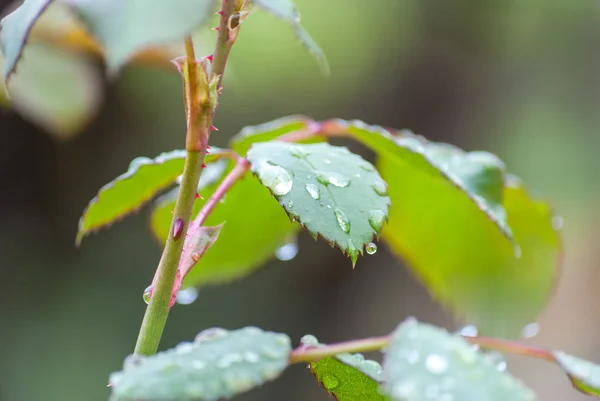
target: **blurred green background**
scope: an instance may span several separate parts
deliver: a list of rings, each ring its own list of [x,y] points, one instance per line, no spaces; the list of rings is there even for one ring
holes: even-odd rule
[[[385,126],[410,129],[433,140],[450,142],[469,150],[484,149],[499,154],[530,188],[550,200],[565,220],[565,261],[556,293],[540,321],[540,335],[528,341],[600,361],[598,273],[597,267],[600,185],[597,178],[600,119],[600,3],[596,0],[296,0],[304,25],[327,53],[333,74],[325,78],[285,24],[257,11],[244,23],[232,57],[216,122],[220,130],[210,140],[219,147],[243,127],[291,114],[305,114],[320,120],[332,117],[356,118]],[[183,147],[184,119],[179,77],[175,73],[150,67],[130,66],[117,81],[106,83],[107,96],[100,114],[83,133],[68,141],[57,141],[9,110],[0,112],[0,336],[0,401],[72,401],[108,399],[107,374],[120,368],[123,357],[132,351],[145,306],[141,293],[151,280],[161,251],[147,232],[147,209],[85,240],[80,250],[73,247],[78,216],[100,186],[125,170],[131,159]],[[203,289],[195,303],[173,308],[162,343],[165,349],[212,325],[230,328],[252,325],[289,333],[295,341],[310,332],[325,343],[390,332],[407,315],[455,329],[461,326],[433,302],[424,290],[385,249],[359,260],[355,271],[340,253],[302,233],[299,256],[288,262],[275,260],[249,278],[230,285]],[[540,400],[584,400],[555,367],[536,361],[508,358],[508,367],[538,393]],[[328,400],[304,366],[294,366],[277,382],[238,397],[242,400]],[[352,149],[370,157],[362,148],[350,143]]]

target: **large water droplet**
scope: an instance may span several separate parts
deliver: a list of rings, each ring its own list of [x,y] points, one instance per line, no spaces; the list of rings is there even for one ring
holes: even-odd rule
[[[216,327],[212,328],[206,329],[197,334],[194,341],[198,343],[202,343],[214,341],[223,338],[227,337],[230,333],[225,329]]]
[[[318,186],[314,184],[307,184],[305,188],[306,188],[307,191],[314,200],[319,200],[321,196],[320,193]]]
[[[349,233],[350,231],[351,225],[349,220],[345,213],[340,209],[336,207],[334,211],[335,216],[339,226],[345,233]]]
[[[332,390],[339,386],[340,383],[338,378],[335,376],[331,374],[324,376],[322,380],[324,387],[328,390]]]
[[[288,194],[292,188],[293,182],[292,177],[288,171],[281,167],[267,163],[263,163],[258,170],[258,175],[260,179],[276,196],[280,196]]]
[[[350,180],[342,175],[340,174],[334,173],[330,173],[329,177],[329,181],[331,185],[342,188],[346,187],[350,184]]]
[[[149,304],[153,287],[154,286],[150,285],[144,290],[143,295],[143,299],[146,304]]]
[[[381,210],[372,210],[369,214],[369,222],[374,231],[378,234],[380,233],[385,223],[386,216],[384,212]]]
[[[312,346],[314,347],[318,346],[319,342],[317,338],[313,335],[308,334],[303,336],[300,341],[302,345],[308,346]]]
[[[425,361],[425,366],[428,371],[434,374],[441,374],[445,372],[448,368],[448,362],[445,357],[437,354],[430,354]]]
[[[534,337],[539,333],[540,327],[539,323],[535,322],[533,322],[528,324],[523,328],[521,332],[521,336],[524,338],[530,338]]]
[[[387,196],[388,192],[387,190],[387,186],[385,182],[378,180],[372,184],[372,187],[377,194],[381,196]]]
[[[193,343],[189,342],[184,342],[179,344],[175,347],[175,351],[177,354],[184,355],[191,353],[194,349],[194,347]]]
[[[178,291],[176,295],[176,302],[179,304],[184,305],[188,305],[193,303],[198,297],[198,291],[196,288],[190,287],[183,290]]]
[[[295,239],[285,244],[276,250],[275,254],[276,258],[282,261],[288,261],[293,259],[298,253],[298,246]]]
[[[366,250],[367,254],[372,255],[376,253],[377,251],[377,246],[376,244],[371,242],[366,245]]]
[[[472,337],[474,337],[478,335],[478,329],[473,325],[467,325],[460,329],[459,334],[463,336]]]
[[[316,176],[318,182],[326,186],[331,185],[342,188],[346,187],[350,185],[350,180],[346,177],[341,174],[330,172],[318,172]]]

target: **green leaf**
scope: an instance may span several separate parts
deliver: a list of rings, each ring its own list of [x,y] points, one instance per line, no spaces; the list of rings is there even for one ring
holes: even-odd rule
[[[400,325],[394,333],[390,346],[386,349],[383,363],[384,371],[384,387],[393,399],[400,401],[422,401],[434,399],[441,401],[451,400],[470,401],[528,401],[535,400],[534,393],[507,373],[499,371],[491,359],[481,355],[460,336],[450,334],[444,330],[425,324],[421,324],[410,318]]]
[[[303,45],[316,59],[323,74],[328,76],[330,73],[330,68],[325,54],[315,41],[311,38],[307,31],[300,25],[300,16],[292,0],[252,0],[254,4],[260,8],[285,21],[291,25],[297,37]]]
[[[25,0],[21,6],[0,21],[0,45],[4,58],[3,80],[7,81],[9,77],[14,71],[28,37],[30,31],[35,22],[53,0]]]
[[[367,360],[360,354],[339,354],[339,355],[322,359],[316,362],[311,362],[308,366],[319,383],[332,395],[339,401],[385,401],[390,399],[380,391],[380,387],[382,380],[382,369],[379,363],[371,360]],[[301,342],[305,346],[317,347],[321,346],[314,336],[308,335],[303,337]]]
[[[383,237],[395,253],[406,260],[411,268],[435,297],[454,312],[476,326],[483,335],[510,337],[517,336],[523,327],[537,318],[551,294],[556,276],[559,257],[559,236],[552,223],[554,216],[548,205],[530,197],[518,181],[504,173],[503,165],[495,156],[482,152],[466,153],[450,145],[432,143],[405,132],[395,138],[381,127],[370,127],[358,121],[346,125],[351,135],[378,153],[378,169],[389,185],[389,193],[392,203],[388,224],[384,230]]]
[[[84,236],[98,229],[108,225],[125,216],[134,212],[150,200],[159,192],[175,182],[182,173],[184,167],[186,152],[181,150],[177,150],[168,153],[164,153],[153,159],[138,157],[131,162],[128,171],[101,188],[96,196],[90,202],[80,219],[76,242],[80,243]]]
[[[363,253],[363,247],[372,240],[374,235],[379,235],[387,217],[389,201],[386,185],[372,165],[357,155],[350,153],[347,148],[333,146],[325,143],[304,145],[273,141],[253,145],[247,156],[253,172],[278,200],[292,220],[297,220],[315,237],[319,235],[332,245],[336,245],[351,257],[353,266],[359,254]]]
[[[68,4],[88,28],[90,32],[102,45],[105,50],[106,63],[110,73],[114,73],[136,53],[153,45],[161,44],[180,39],[191,33],[208,20],[212,14],[215,2],[211,0],[172,0],[168,1],[148,0],[69,0]]]
[[[103,87],[98,69],[93,61],[85,57],[57,48],[52,48],[40,43],[32,43],[25,48],[24,55],[18,69],[7,83],[10,90],[10,98],[6,97],[7,104],[24,117],[59,139],[70,139],[81,131],[96,114],[100,106],[103,93]],[[4,94],[4,85],[0,81],[0,99]],[[0,55],[0,65],[5,64]]]
[[[244,178],[237,182],[208,217],[205,225],[215,225],[226,222],[221,231],[219,239],[194,267],[186,277],[184,287],[209,285],[232,281],[247,275],[268,261],[278,249],[294,239],[300,227],[296,224],[291,224],[286,214],[274,200],[267,189],[251,174],[247,174]],[[308,128],[311,121],[302,116],[291,116],[256,126],[246,127],[231,140],[231,148],[243,157],[253,143],[272,140],[282,135]],[[150,219],[152,233],[161,243],[165,242],[169,231],[178,188],[156,200]],[[216,189],[223,175],[233,169],[233,163],[229,163],[224,169],[212,170],[210,164],[203,172],[199,186],[199,192],[204,199],[196,200],[193,211],[193,217],[197,214]],[[311,142],[322,141],[321,136],[308,140]],[[204,181],[208,176],[213,176],[212,180]]]
[[[263,331],[254,327],[247,327],[239,330],[229,331],[218,328],[209,329],[201,332],[193,343],[181,343],[176,348],[148,357],[130,356],[125,362],[123,370],[112,374],[110,380],[112,390],[111,401],[158,400],[162,401],[213,400],[230,397],[249,390],[278,377],[288,364],[289,353],[291,352],[290,340],[287,335]]]
[[[558,364],[568,375],[574,387],[583,393],[600,397],[600,366],[590,362],[564,353],[559,351],[557,351],[552,353]]]
[[[313,121],[303,116],[288,116],[255,126],[249,126],[245,127],[236,135],[231,139],[230,144],[231,148],[239,154],[245,156],[247,152],[254,143],[271,141],[283,135],[308,129]],[[321,137],[316,137],[307,142],[312,143],[321,142],[325,139]]]

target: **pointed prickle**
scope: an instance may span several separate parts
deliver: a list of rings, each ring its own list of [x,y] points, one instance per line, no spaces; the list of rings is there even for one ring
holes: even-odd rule
[[[202,166],[202,168],[206,168],[207,166],[207,165],[203,163]]]
[[[213,61],[214,56],[215,55],[211,54],[210,55],[203,57],[212,63]]]
[[[216,13],[217,15],[221,15],[222,16],[223,14],[223,10],[218,11]]]
[[[211,30],[219,32],[218,31],[221,29],[218,27],[214,27],[216,28],[212,28]]]
[[[174,240],[176,240],[180,238],[183,231],[184,225],[183,219],[179,217],[175,221],[173,225],[172,236]]]
[[[205,199],[198,193],[195,194],[195,199]]]
[[[218,128],[213,125],[211,125],[211,130],[218,131],[219,131]]]

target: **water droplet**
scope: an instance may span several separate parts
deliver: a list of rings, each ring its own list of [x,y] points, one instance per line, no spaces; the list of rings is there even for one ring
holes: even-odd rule
[[[306,187],[305,187],[307,191],[314,200],[319,200],[321,196],[320,193],[318,186],[314,184],[306,184]]]
[[[447,370],[448,366],[448,361],[444,357],[437,354],[431,354],[426,358],[425,362],[425,366],[428,371],[434,374],[442,374]]]
[[[331,160],[327,159],[323,159],[323,162],[326,164],[331,164]]]
[[[202,343],[214,341],[220,339],[227,337],[230,333],[225,329],[216,327],[212,328],[206,329],[197,334],[194,341],[197,343]]]
[[[184,305],[188,305],[193,303],[198,297],[198,291],[197,289],[193,287],[189,287],[189,288],[184,289],[177,292],[176,297],[176,302],[179,304]]]
[[[275,360],[279,360],[282,356],[282,352],[278,349],[274,347],[266,345],[266,346],[262,347],[261,351],[262,355],[269,359]]]
[[[377,251],[377,246],[376,244],[371,242],[366,245],[366,250],[367,254],[372,255],[376,253]]]
[[[218,360],[216,364],[217,368],[224,369],[225,369],[229,368],[232,364],[241,362],[243,361],[243,357],[241,354],[237,353],[229,353],[231,354],[226,354]]]
[[[205,368],[206,366],[206,365],[203,361],[199,360],[193,360],[191,364],[192,368],[197,370],[201,370]]]
[[[356,361],[361,362],[365,360],[364,355],[360,353],[356,353],[355,355],[354,353],[354,357]]]
[[[372,184],[372,187],[377,194],[381,196],[387,196],[388,192],[387,190],[387,186],[385,182],[378,180]]]
[[[259,355],[251,351],[246,351],[243,356],[244,360],[250,363],[257,363],[260,359]]]
[[[294,204],[293,200],[289,200],[287,204],[288,209],[292,209],[294,205]]]
[[[298,158],[302,159],[309,155],[307,152],[299,147],[292,147],[290,151],[293,156]]]
[[[123,369],[125,370],[132,367],[139,366],[143,361],[143,357],[137,354],[131,354],[126,357],[123,364]]]
[[[329,374],[331,375],[327,375],[322,378],[323,386],[328,390],[332,390],[339,386],[340,383],[336,376]]]
[[[413,365],[417,363],[419,361],[420,357],[419,351],[415,349],[413,349],[402,353],[402,358],[406,360],[407,363]]]
[[[308,334],[303,336],[300,341],[302,345],[309,346],[317,346],[319,343],[318,339],[313,335]]]
[[[381,366],[378,362],[371,360],[363,360],[361,363],[361,367],[363,370],[368,372],[375,376],[380,376],[378,375],[382,374],[383,370]]]
[[[331,172],[318,172],[316,177],[317,181],[323,185],[327,186],[331,184],[331,185],[342,188],[346,187],[350,185],[350,180],[346,177],[340,174]]]
[[[335,216],[339,226],[345,233],[349,233],[350,231],[351,225],[349,220],[345,213],[340,209],[336,207],[334,211]]]
[[[346,187],[350,185],[350,180],[343,176],[344,175],[334,173],[330,173],[329,178],[329,180],[330,184],[334,185],[334,186],[342,188]]]
[[[369,163],[362,163],[358,165],[363,170],[371,172],[376,170],[375,169],[373,165]]]
[[[276,250],[275,254],[276,258],[282,261],[288,261],[293,259],[298,253],[298,246],[295,239],[285,244]]]
[[[455,349],[455,353],[457,357],[457,359],[461,361],[462,363],[466,365],[470,365],[476,362],[477,358],[477,350],[471,347],[468,348],[460,347]]]
[[[329,209],[331,209],[331,205],[329,204],[328,204],[325,206]]]
[[[316,178],[318,182],[325,186],[328,186],[329,184],[329,178],[325,175],[321,173],[317,173]]]
[[[539,333],[540,329],[540,325],[536,322],[533,322],[528,324],[523,328],[521,332],[521,336],[524,338],[530,338],[534,337]]]
[[[463,336],[472,337],[474,337],[478,335],[478,329],[473,325],[467,325],[460,329],[459,334]]]
[[[175,352],[178,354],[183,355],[191,353],[193,351],[194,347],[193,343],[189,342],[185,342],[178,344],[175,348]]]
[[[552,218],[552,225],[555,230],[559,230],[563,228],[564,222],[563,218],[562,217],[557,215]]]
[[[505,371],[507,367],[507,364],[504,356],[502,353],[495,351],[490,351],[485,355],[487,360],[499,371]]]
[[[385,223],[386,216],[384,212],[381,210],[372,210],[369,214],[369,222],[374,231],[378,234],[380,233]]]
[[[151,285],[144,290],[143,295],[143,299],[146,304],[149,304],[151,297],[153,286]]]
[[[357,174],[356,172],[355,177],[360,178],[361,178],[361,176],[358,172]]]
[[[277,196],[283,196],[290,192],[293,184],[292,175],[282,167],[263,162],[258,171],[258,175],[261,181]]]
[[[522,250],[520,246],[519,245],[515,245],[514,248],[514,255],[516,259],[520,259],[522,256]]]

